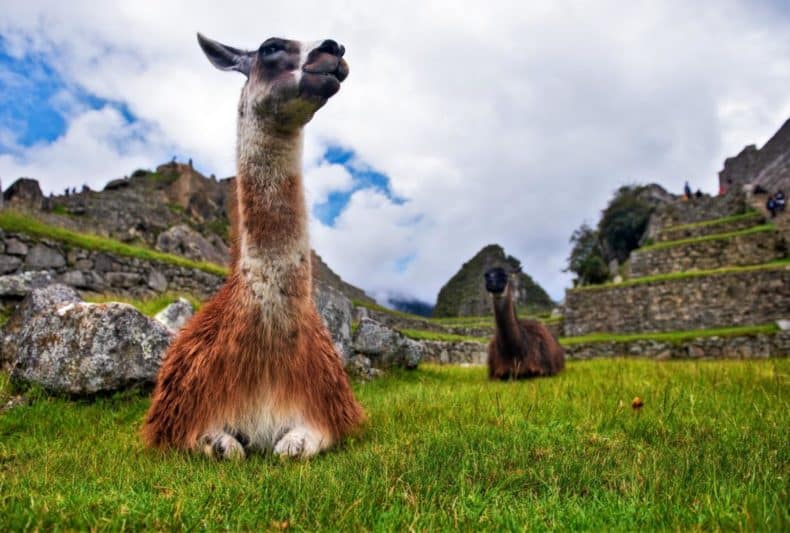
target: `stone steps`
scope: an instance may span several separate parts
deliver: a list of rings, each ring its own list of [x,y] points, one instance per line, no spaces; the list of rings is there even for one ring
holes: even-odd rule
[[[571,344],[564,346],[567,359],[588,359],[596,357],[626,356],[647,357],[659,360],[681,358],[704,359],[731,358],[736,359],[778,357],[787,357],[790,353],[790,331],[780,331],[772,333],[760,333],[744,335],[712,336],[705,336],[679,341],[640,339],[621,341],[607,341]]]
[[[567,342],[567,338],[562,340],[567,359],[588,359],[598,357],[646,357],[659,360],[674,359],[730,358],[737,359],[775,357],[787,357],[790,353],[790,331],[776,331],[721,335],[710,335],[703,331],[696,331],[694,335],[678,340],[664,340],[652,338],[636,338],[624,340],[605,340],[585,342]],[[464,342],[420,341],[424,352],[424,362],[439,364],[456,364],[485,365],[487,360],[488,345],[484,343]]]
[[[750,213],[706,221],[700,223],[667,227],[658,231],[654,238],[654,242],[664,242],[703,237],[716,234],[722,234],[747,229],[765,223],[766,219],[765,214],[755,211]]]
[[[790,262],[783,262],[757,267],[745,267],[716,271],[703,271],[642,281],[636,280],[622,283],[573,289],[566,292],[564,320],[564,336],[569,337],[603,332],[614,333],[664,332],[771,323],[790,316]]]
[[[676,272],[686,272],[694,270],[710,270],[733,266],[757,265],[785,258],[787,254],[786,244],[781,234],[772,227],[767,225],[754,227],[739,234],[713,234],[690,241],[665,241],[657,245],[634,250],[629,258],[631,278],[636,278]]]

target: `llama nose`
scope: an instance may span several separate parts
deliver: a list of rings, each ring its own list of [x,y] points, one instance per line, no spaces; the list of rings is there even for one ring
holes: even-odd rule
[[[345,50],[344,46],[340,45],[335,41],[330,39],[326,39],[319,47],[321,50],[338,57],[343,57]]]

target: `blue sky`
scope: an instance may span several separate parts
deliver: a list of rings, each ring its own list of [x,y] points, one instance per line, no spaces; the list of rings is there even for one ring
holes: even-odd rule
[[[17,144],[26,147],[39,143],[50,143],[65,133],[68,123],[70,108],[59,97],[69,95],[69,106],[77,105],[91,109],[99,109],[110,105],[118,110],[129,123],[133,123],[136,119],[124,104],[101,98],[86,91],[77,85],[68,85],[49,63],[44,55],[32,53],[17,57],[10,55],[6,39],[0,34],[0,127],[13,132]],[[0,152],[6,147],[0,147]]]
[[[326,201],[312,206],[313,215],[325,225],[332,227],[339,216],[348,204],[353,194],[362,189],[372,189],[384,195],[396,205],[402,204],[405,200],[396,196],[392,191],[390,181],[386,175],[371,168],[358,160],[353,150],[348,149],[337,146],[330,146],[324,154],[323,158],[327,163],[341,165],[349,172],[353,179],[353,186],[346,190],[330,192]],[[404,263],[400,260],[399,265]]]
[[[305,179],[312,206],[311,236],[313,246],[340,276],[386,301],[387,293],[433,301],[440,287],[481,247],[497,242],[558,300],[571,279],[564,271],[569,237],[582,222],[594,223],[611,193],[626,182],[656,182],[679,193],[685,180],[712,193],[724,159],[751,143],[762,144],[790,115],[790,9],[786,2],[733,0],[649,0],[632,3],[602,0],[594,5],[570,1],[507,2],[406,1],[395,3],[324,1],[229,0],[218,6],[171,0],[153,3],[27,0],[5,3],[0,21],[0,179],[5,186],[21,175],[35,177],[48,192],[86,184],[95,187],[140,168],[151,168],[173,157],[192,159],[200,172],[225,177],[234,173],[236,103],[244,77],[211,68],[195,43],[196,30],[233,46],[254,49],[270,35],[314,40],[328,36],[344,44],[352,72],[340,91],[313,119],[305,131]]]

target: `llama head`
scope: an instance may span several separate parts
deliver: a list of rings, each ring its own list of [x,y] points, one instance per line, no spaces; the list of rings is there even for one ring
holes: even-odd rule
[[[198,42],[211,63],[221,70],[233,70],[243,73],[247,78],[239,104],[239,117],[254,116],[262,121],[265,127],[284,132],[294,131],[305,125],[319,108],[339,90],[341,82],[348,76],[349,68],[343,57],[346,48],[332,40],[305,42],[276,38],[266,39],[256,51],[240,50],[209,39],[198,33]]]
[[[495,295],[502,294],[505,290],[508,280],[508,275],[504,268],[499,267],[495,267],[487,270],[484,275],[486,288],[487,291]]]

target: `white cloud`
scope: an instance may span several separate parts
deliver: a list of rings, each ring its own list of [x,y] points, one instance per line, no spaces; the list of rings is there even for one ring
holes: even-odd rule
[[[95,189],[100,189],[111,179],[130,174],[134,169],[150,167],[151,159],[164,161],[167,152],[163,149],[167,144],[154,129],[140,123],[128,124],[119,111],[109,106],[96,110],[85,110],[72,116],[67,131],[52,143],[41,143],[28,147],[12,146],[8,153],[0,154],[0,175],[6,187],[19,176],[37,177],[45,192],[60,192],[67,187],[81,187],[84,183]]]
[[[738,152],[746,143],[762,143],[790,114],[790,49],[788,15],[779,4],[726,1],[597,2],[594,6],[575,2],[356,2],[228,2],[210,8],[187,2],[147,2],[128,1],[100,6],[86,2],[27,2],[6,6],[0,30],[16,50],[34,49],[46,54],[65,79],[99,96],[121,102],[148,124],[144,141],[136,140],[108,109],[75,115],[65,136],[50,147],[32,147],[20,157],[0,156],[0,171],[32,174],[57,190],[89,180],[99,183],[140,166],[153,166],[177,152],[212,174],[234,174],[235,107],[242,76],[215,71],[205,62],[193,38],[196,30],[233,45],[252,47],[270,35],[304,38],[333,37],[345,44],[352,73],[342,90],[308,126],[306,143],[307,185],[313,202],[336,190],[349,190],[349,176],[319,161],[328,143],[353,149],[360,159],[390,177],[394,193],[409,202],[398,206],[374,191],[357,191],[333,229],[312,221],[314,247],[341,276],[376,293],[389,289],[431,300],[460,265],[486,243],[499,242],[557,299],[569,278],[561,273],[571,232],[584,220],[593,221],[616,186],[633,181],[657,181],[677,191],[685,180],[712,193],[724,158]],[[104,129],[84,127],[90,116],[106,126],[114,123],[122,134],[103,141]],[[415,258],[402,273],[392,265],[413,253]]]
[[[350,173],[344,166],[337,164],[329,164],[323,163],[316,166],[306,166],[304,173],[304,177],[305,187],[307,191],[307,199],[308,205],[321,204],[327,201],[330,193],[349,191],[353,185],[353,179]]]

